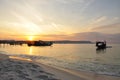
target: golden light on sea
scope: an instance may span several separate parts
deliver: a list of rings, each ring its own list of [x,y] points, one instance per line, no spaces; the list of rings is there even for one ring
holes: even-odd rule
[[[29,55],[32,55],[33,54],[33,50],[31,46],[29,49]]]

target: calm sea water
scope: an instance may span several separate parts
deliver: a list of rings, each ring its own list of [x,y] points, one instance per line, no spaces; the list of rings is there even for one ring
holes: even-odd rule
[[[43,47],[28,47],[27,45],[19,46],[14,46],[4,45],[6,46],[1,45],[0,48],[0,53],[11,55],[20,56],[20,57],[29,58],[33,60],[35,60],[47,64],[59,67],[67,68],[77,70],[88,71],[100,74],[103,74],[116,76],[120,76],[120,44],[111,44],[109,45],[113,47],[112,48],[108,48],[105,50],[96,51],[96,49],[95,44],[54,44],[54,45],[50,47],[51,46]]]

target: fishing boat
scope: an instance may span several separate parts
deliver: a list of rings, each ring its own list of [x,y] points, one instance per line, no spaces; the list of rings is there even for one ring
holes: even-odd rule
[[[97,49],[95,50],[105,50],[107,48],[112,48],[112,46],[107,46],[106,41],[97,41],[96,44]]]
[[[96,43],[96,47],[99,49],[105,49],[106,47],[106,41],[97,41]]]
[[[47,41],[43,41],[39,40],[41,41],[28,41],[27,44],[29,46],[50,46],[54,43]]]

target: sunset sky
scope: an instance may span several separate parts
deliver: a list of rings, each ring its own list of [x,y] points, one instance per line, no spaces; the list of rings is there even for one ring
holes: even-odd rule
[[[98,40],[102,40],[100,39],[116,42],[120,41],[120,0],[0,0],[0,39],[7,39],[26,40],[75,40],[94,40],[92,41]]]

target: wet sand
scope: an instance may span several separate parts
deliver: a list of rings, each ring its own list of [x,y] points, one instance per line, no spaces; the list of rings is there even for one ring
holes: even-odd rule
[[[36,64],[30,60],[29,59],[25,59],[14,57],[10,57],[9,59],[9,56],[1,54],[0,55],[0,80],[60,80],[56,78],[55,77],[53,74],[46,72],[48,71],[42,70],[44,69],[40,66]]]
[[[53,75],[54,73],[56,77],[61,79],[62,80],[120,80],[120,77],[110,76],[106,75],[102,75],[95,73],[90,72],[80,71],[68,69],[58,67],[47,65],[49,66],[42,64],[41,66],[46,70],[49,72],[51,72]]]
[[[29,59],[26,59],[17,57],[9,56],[2,54],[0,54],[0,80],[120,80],[120,77],[109,76],[103,75],[99,75],[94,73],[86,72],[78,71],[67,69],[57,67],[48,65],[42,64],[38,62],[35,62]]]

